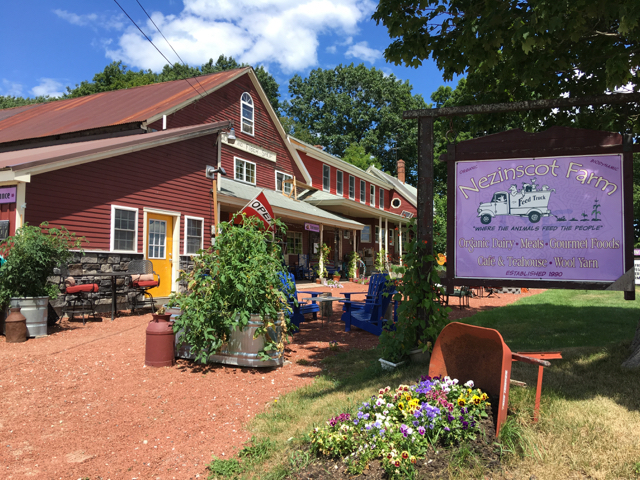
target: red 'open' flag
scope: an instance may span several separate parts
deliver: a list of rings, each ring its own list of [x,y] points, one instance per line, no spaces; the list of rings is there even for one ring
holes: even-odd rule
[[[271,223],[274,218],[273,210],[266,197],[263,190],[259,194],[240,210],[240,214],[244,213],[249,217],[254,216],[261,219],[266,229],[271,228]],[[241,217],[237,216],[235,222],[236,223],[241,223]]]

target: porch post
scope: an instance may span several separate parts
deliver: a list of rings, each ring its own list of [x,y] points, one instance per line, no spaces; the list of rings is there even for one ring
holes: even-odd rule
[[[319,253],[319,261],[318,265],[319,269],[319,277],[324,268],[324,264],[323,259],[321,253],[322,253],[323,237],[323,224],[320,224],[320,232]]]
[[[353,245],[353,250],[354,252],[357,251],[356,243],[357,239],[356,232],[358,231],[354,229],[353,232],[353,240],[354,238]]]
[[[402,237],[402,222],[399,222],[399,226],[398,229],[399,233],[398,238],[399,258],[400,264],[402,267],[403,262],[402,261],[402,254],[403,250]]]
[[[378,245],[379,245],[378,250],[379,252],[381,248],[382,250],[382,217],[379,217],[379,222]]]
[[[388,236],[389,238],[388,231],[388,220],[389,219],[385,218],[385,224],[384,241],[384,245],[385,255],[384,262],[385,266],[387,264],[388,246]]]

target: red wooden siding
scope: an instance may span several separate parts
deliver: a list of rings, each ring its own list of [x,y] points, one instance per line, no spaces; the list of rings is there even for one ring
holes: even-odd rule
[[[228,120],[234,120],[236,137],[276,153],[277,159],[274,169],[293,175],[298,179],[303,180],[302,174],[292,157],[260,97],[247,73],[231,83],[167,117],[167,128],[174,128],[205,123]],[[246,134],[241,131],[240,104],[241,95],[245,92],[250,93],[254,103],[254,136]],[[151,129],[162,130],[162,119],[150,125]],[[244,152],[230,147],[242,156]],[[274,165],[272,161],[268,164]]]
[[[9,220],[9,236],[13,236],[15,233],[15,220],[16,214],[15,210],[16,206],[16,203],[7,203],[3,204],[0,204],[0,220],[4,221]]]
[[[415,217],[417,214],[417,210],[409,201],[396,191],[394,190],[391,195],[389,202],[389,211],[400,215],[402,211],[405,211],[413,213]],[[391,205],[391,201],[395,198],[400,198],[401,204],[399,208],[393,208]]]
[[[328,165],[321,161],[311,157],[304,152],[298,151],[301,158],[312,178],[312,186],[322,191],[323,189],[323,165]],[[353,174],[330,165],[330,189],[329,193],[337,195],[337,171],[340,170],[343,172],[343,197],[349,199],[349,177]],[[364,179],[366,184],[365,189],[365,204],[370,206],[370,189],[371,183],[364,178],[354,175],[355,181],[355,197],[353,201],[359,202],[360,196],[360,180]],[[389,210],[390,206],[389,190],[385,190],[385,210]],[[379,193],[380,187],[376,186],[375,199],[376,208],[378,207]]]
[[[47,221],[54,226],[64,226],[91,242],[83,248],[90,250],[110,250],[111,205],[138,208],[138,253],[143,253],[143,207],[167,210],[181,213],[180,222],[180,255],[184,250],[184,215],[204,218],[204,247],[209,247],[211,183],[205,176],[205,168],[216,156],[215,134],[194,139],[33,176],[26,188],[26,221],[34,225]]]

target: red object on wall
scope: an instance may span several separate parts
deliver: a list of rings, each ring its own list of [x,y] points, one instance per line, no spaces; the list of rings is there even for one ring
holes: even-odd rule
[[[171,314],[158,315],[160,314],[153,314],[153,319],[149,324],[146,330],[145,366],[157,367],[172,366],[175,362],[175,349],[174,351],[175,336],[173,330],[173,322],[169,322]]]

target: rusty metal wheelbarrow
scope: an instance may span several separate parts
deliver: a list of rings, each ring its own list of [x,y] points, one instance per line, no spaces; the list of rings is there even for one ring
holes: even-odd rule
[[[494,398],[499,397],[497,418],[493,419],[496,423],[496,436],[498,436],[502,424],[506,422],[512,361],[521,361],[539,366],[534,414],[534,421],[538,421],[543,371],[543,367],[550,366],[549,359],[562,359],[560,352],[530,352],[512,353],[497,330],[474,326],[453,321],[444,328],[437,339],[432,352],[429,371],[429,376],[447,376],[458,379],[461,384],[473,379],[474,384]]]

